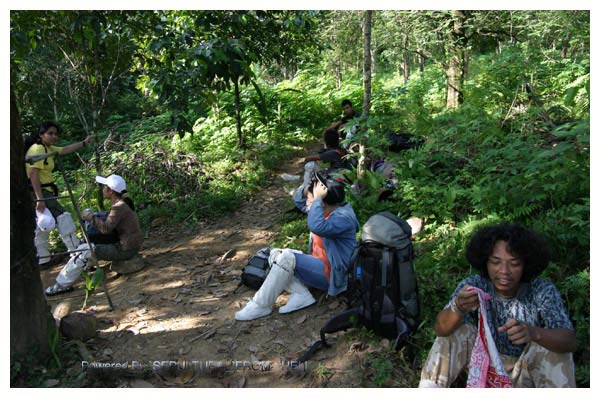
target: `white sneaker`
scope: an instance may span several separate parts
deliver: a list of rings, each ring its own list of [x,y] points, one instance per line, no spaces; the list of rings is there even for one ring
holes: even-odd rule
[[[272,311],[272,309],[267,307],[263,307],[259,305],[252,300],[241,310],[235,313],[235,319],[239,321],[247,321],[252,320],[269,315]]]
[[[419,388],[439,388],[439,386],[434,382],[429,380],[423,379],[419,381]]]
[[[308,292],[302,293],[292,293],[289,298],[285,306],[279,307],[279,313],[289,313],[309,306],[315,303],[316,301],[310,292],[306,291]]]

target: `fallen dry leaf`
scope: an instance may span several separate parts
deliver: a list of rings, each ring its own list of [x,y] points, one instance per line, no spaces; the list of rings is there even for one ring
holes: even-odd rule
[[[125,330],[131,331],[134,335],[138,335],[142,329],[146,328],[148,327],[148,323],[146,321],[142,321],[135,325],[130,327],[125,328]]]
[[[305,315],[303,315],[299,318],[296,320],[296,324],[301,324],[306,321],[307,317],[306,313]]]
[[[223,263],[226,259],[234,256],[236,252],[236,248],[228,250],[225,254],[224,254],[220,257],[219,262],[219,263]]]

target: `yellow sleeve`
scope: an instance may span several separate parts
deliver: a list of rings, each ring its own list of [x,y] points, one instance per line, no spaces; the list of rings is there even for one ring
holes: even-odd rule
[[[26,157],[31,156],[45,154],[46,152],[43,145],[37,144],[33,144],[29,149],[26,154]],[[40,169],[44,169],[44,161],[43,159],[27,166]]]

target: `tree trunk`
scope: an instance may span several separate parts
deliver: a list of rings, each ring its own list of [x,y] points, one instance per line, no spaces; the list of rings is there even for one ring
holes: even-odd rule
[[[370,52],[371,61],[370,59],[371,66],[371,73],[372,75],[376,75],[376,66],[377,68],[375,53],[376,50],[373,50],[371,47]],[[374,46],[369,46],[376,49],[376,43],[372,43],[373,45]]]
[[[46,359],[49,353],[48,338],[48,326],[52,325],[50,312],[44,296],[33,243],[35,226],[34,219],[34,211],[29,192],[25,170],[23,146],[20,124],[20,119],[14,93],[11,86],[11,98],[10,109],[11,113],[10,144],[10,173],[11,177],[10,192],[10,346],[11,363],[15,359],[35,351],[35,358],[40,364]]]
[[[364,48],[363,57],[364,63],[363,72],[364,94],[363,100],[362,115],[365,119],[368,119],[371,103],[371,24],[373,11],[366,11],[365,15],[364,38]],[[357,178],[362,181],[366,168],[366,137],[363,135],[360,140],[359,147],[359,157],[357,173]]]
[[[409,58],[410,54],[405,50],[403,53],[403,70],[404,84],[407,84],[410,74],[410,60]],[[403,38],[403,48],[408,48],[408,34],[405,34]]]
[[[370,111],[371,99],[371,24],[373,11],[366,11],[365,17],[364,38],[363,78],[364,94],[363,100],[362,115],[368,117]]]
[[[58,123],[59,121],[59,116],[57,107],[56,103],[58,96],[58,76],[54,75],[53,86],[53,96],[51,99],[53,107],[54,120]]]
[[[567,58],[569,46],[570,44],[570,34],[567,34],[566,38],[563,41],[561,56],[563,59]]]
[[[425,62],[425,56],[421,54],[419,54],[419,72],[422,76],[424,74]]]
[[[453,28],[450,39],[450,44],[449,48],[451,55],[446,69],[447,85],[447,108],[454,109],[458,107],[463,101],[463,93],[462,89],[466,71],[466,40],[465,28],[466,16],[463,11],[452,11],[453,23]]]
[[[94,152],[95,166],[97,175],[102,176],[102,166],[98,146],[94,147]],[[96,193],[96,198],[98,205],[99,210],[105,211],[104,199],[103,192],[103,186],[98,186]]]
[[[238,143],[238,148],[244,148],[244,142],[241,127],[241,109],[240,102],[239,81],[239,77],[236,77],[234,80],[235,107],[236,113],[236,124]]]
[[[453,109],[457,108],[462,101],[462,96],[461,92],[462,88],[462,71],[460,66],[460,62],[457,56],[452,56],[448,67],[446,71],[447,85],[447,109]]]

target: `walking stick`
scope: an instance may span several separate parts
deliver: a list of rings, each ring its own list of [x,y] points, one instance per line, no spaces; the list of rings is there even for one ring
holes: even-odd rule
[[[53,156],[65,183],[68,193],[78,219],[84,239],[88,246],[92,259],[97,263],[97,258],[93,246],[89,240],[85,226],[80,216],[79,207],[72,192],[71,187],[66,175],[60,156],[57,152],[50,152],[50,153],[26,157],[25,162],[32,164],[40,160]],[[114,307],[105,282],[105,275],[102,279],[102,286],[107,298],[109,307],[109,311],[113,311]],[[53,198],[47,198],[42,200],[48,200]]]

